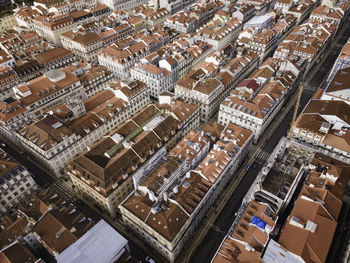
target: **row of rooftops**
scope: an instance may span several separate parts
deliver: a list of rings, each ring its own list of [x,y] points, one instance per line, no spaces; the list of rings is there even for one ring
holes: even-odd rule
[[[192,4],[187,8],[178,12],[171,16],[166,19],[168,25],[182,25],[182,27],[186,28],[190,28],[196,25],[200,25],[201,20],[205,19],[205,17],[214,12],[220,8],[222,4],[220,1],[214,2],[199,1],[197,2]]]
[[[107,197],[113,189],[130,175],[134,173],[139,166],[147,160],[170,140],[179,130],[185,122],[187,122],[198,109],[197,106],[180,101],[177,101],[169,107],[165,107],[152,104],[144,108],[130,119],[120,125],[101,140],[97,142],[89,149],[73,160],[67,168],[74,176],[89,181],[95,190]]]
[[[275,52],[275,57],[278,52],[280,56],[288,59],[293,60],[298,57],[311,61],[318,53],[325,43],[331,39],[337,29],[337,25],[326,20],[322,22],[314,19],[310,19],[302,24],[298,26],[280,43]]]
[[[274,41],[277,41],[278,38],[283,36],[284,33],[296,22],[296,18],[288,13],[287,15],[281,16],[276,23],[266,28],[262,29],[262,31],[257,30],[256,26],[249,27],[243,30],[240,34],[238,38],[238,45],[264,45],[266,46],[270,44]]]
[[[207,57],[205,61],[196,66],[196,68],[191,71],[178,81],[176,83],[177,87],[179,87],[191,90],[208,95],[212,94],[215,91],[221,86],[227,87],[231,83],[243,72],[252,64],[256,61],[258,56],[255,53],[249,52],[245,54],[241,57],[231,59],[228,63],[224,65],[218,74],[219,66],[215,60],[216,60],[217,55],[221,57],[217,52],[212,52]],[[215,59],[214,61],[211,59]]]
[[[40,237],[40,241],[51,254],[55,255],[60,253],[76,241],[90,229],[95,224],[92,220],[76,210],[75,206],[67,204],[56,192],[48,188],[33,195],[23,203],[19,205],[18,209],[7,215],[1,219],[0,240],[0,247],[8,246],[18,238],[22,238],[26,237],[28,233],[34,233]]]
[[[213,131],[209,127],[201,131],[192,131],[178,144],[169,152],[167,160],[162,162],[155,171],[150,174],[138,187],[133,194],[124,201],[121,206],[133,214],[161,235],[167,240],[171,241],[180,233],[183,226],[197,208],[199,208],[203,199],[207,193],[216,183],[219,178],[225,175],[226,170],[237,155],[242,147],[248,142],[253,132],[233,124],[230,124],[225,127],[210,127],[219,133],[211,150],[207,149],[210,143],[210,135]],[[176,174],[177,178],[176,180],[167,181],[167,178],[184,163],[199,165],[195,168],[184,175],[185,170]],[[163,197],[155,198],[154,194],[160,189],[167,189]],[[197,157],[195,163],[192,161]],[[202,159],[198,159],[200,155]]]
[[[240,111],[257,118],[263,119],[270,114],[269,113],[279,99],[283,97],[283,96],[295,81],[296,77],[291,71],[284,72],[281,77],[275,77],[275,73],[281,64],[280,60],[269,58],[254,72],[250,76],[250,77],[244,80],[232,91],[230,96],[226,98],[222,104],[223,105],[236,110]]]
[[[243,204],[233,225],[218,249],[212,261],[213,263],[234,262],[276,262],[280,260],[284,262],[298,262],[298,256],[305,262],[325,262],[331,245],[342,205],[342,200],[349,178],[348,171],[350,167],[343,163],[317,153],[309,162],[308,166],[309,172],[292,210],[282,228],[278,239],[276,235],[278,214],[266,203],[253,199]],[[272,241],[270,234],[274,232],[276,237]]]
[[[24,127],[18,131],[20,135],[29,140],[45,151],[47,151],[59,143],[74,135],[79,139],[92,132],[109,120],[125,111],[129,108],[129,103],[133,103],[133,97],[140,94],[147,89],[144,83],[140,81],[136,81],[125,83],[117,80],[116,82],[109,83],[110,87],[81,102],[74,101],[70,101],[61,104],[49,111],[47,115],[41,119],[31,124],[24,124]],[[124,95],[123,99],[116,95],[117,91]],[[122,100],[126,97],[129,101]],[[77,116],[75,112],[80,112]]]

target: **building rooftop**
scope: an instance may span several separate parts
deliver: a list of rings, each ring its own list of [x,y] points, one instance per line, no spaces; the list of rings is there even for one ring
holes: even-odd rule
[[[95,225],[91,228],[73,244],[66,249],[56,257],[57,263],[64,263],[68,262],[73,263],[79,263],[84,262],[84,263],[107,262],[118,262],[118,260],[126,251],[124,249],[128,242],[127,240],[102,219]]]

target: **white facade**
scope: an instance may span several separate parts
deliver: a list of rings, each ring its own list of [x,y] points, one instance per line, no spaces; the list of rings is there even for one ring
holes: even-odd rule
[[[1,167],[0,196],[0,215],[5,214],[22,201],[29,196],[38,188],[31,175],[24,167],[7,155],[4,151],[0,150],[1,154],[1,158],[0,163]]]

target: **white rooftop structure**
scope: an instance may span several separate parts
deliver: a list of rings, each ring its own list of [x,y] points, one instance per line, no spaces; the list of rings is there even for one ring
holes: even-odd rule
[[[266,249],[265,253],[263,257],[264,262],[277,263],[283,262],[284,263],[300,263],[304,262],[301,258],[295,255],[284,248],[278,243],[272,239],[271,239]]]
[[[78,240],[73,244],[56,257],[57,263],[97,263],[111,263],[115,262],[118,258],[122,256],[126,249],[128,249],[127,244],[128,243],[126,239],[116,231],[107,223],[103,220],[101,220],[94,226]]]
[[[255,16],[244,24],[244,29],[251,27],[256,27],[259,29],[265,28],[269,26],[270,25],[273,18],[272,17],[272,16],[267,15],[264,15],[260,16]]]

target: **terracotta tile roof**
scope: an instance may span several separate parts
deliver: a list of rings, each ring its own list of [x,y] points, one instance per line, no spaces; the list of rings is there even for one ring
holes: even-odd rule
[[[28,249],[16,241],[16,242],[5,248],[5,249],[0,252],[0,262],[7,263],[11,263],[22,262],[29,263],[44,262],[42,261],[38,261],[37,257],[32,254]]]
[[[50,71],[42,76],[34,79],[23,85],[23,84],[18,87],[20,93],[16,92],[19,99],[24,106],[28,106],[55,93],[59,92],[69,86],[79,81],[79,80],[72,72],[67,69],[58,69],[60,70],[55,69]],[[54,74],[55,77],[59,75],[63,78],[57,81],[49,78]]]
[[[280,244],[293,253],[301,257],[306,262],[325,262],[329,251],[336,228],[337,222],[333,220],[322,206],[321,204],[312,201],[306,200],[300,197],[295,202],[294,207],[283,228],[279,241]],[[314,224],[316,229],[312,231],[307,229],[307,225],[311,225]],[[300,226],[290,224],[296,221]]]
[[[51,253],[55,252],[60,253],[76,241],[90,229],[94,224],[94,223],[79,212],[72,205],[67,207],[62,207],[58,209],[50,211],[43,215],[40,219],[34,226],[32,230],[35,233],[39,235],[41,240]]]
[[[263,250],[267,243],[270,234],[276,225],[277,217],[271,210],[268,205],[251,200],[241,217],[238,223],[233,230],[224,240],[213,261],[214,263],[229,262],[264,262],[260,258]],[[260,221],[264,223],[264,227],[258,225],[255,221]],[[240,261],[242,260],[248,260],[246,261]]]
[[[19,133],[28,140],[35,144],[39,147],[45,151],[49,150],[54,146],[73,134],[71,130],[66,126],[57,118],[51,115],[47,115],[47,116],[40,120],[34,123],[29,125],[25,125],[25,127],[20,130],[19,129]]]
[[[196,131],[191,130],[174,148],[170,151],[168,155],[171,156],[177,157],[184,161],[186,160],[190,163],[191,163],[193,159],[197,157],[197,153],[201,151],[209,142],[209,141],[204,135],[202,132]]]

